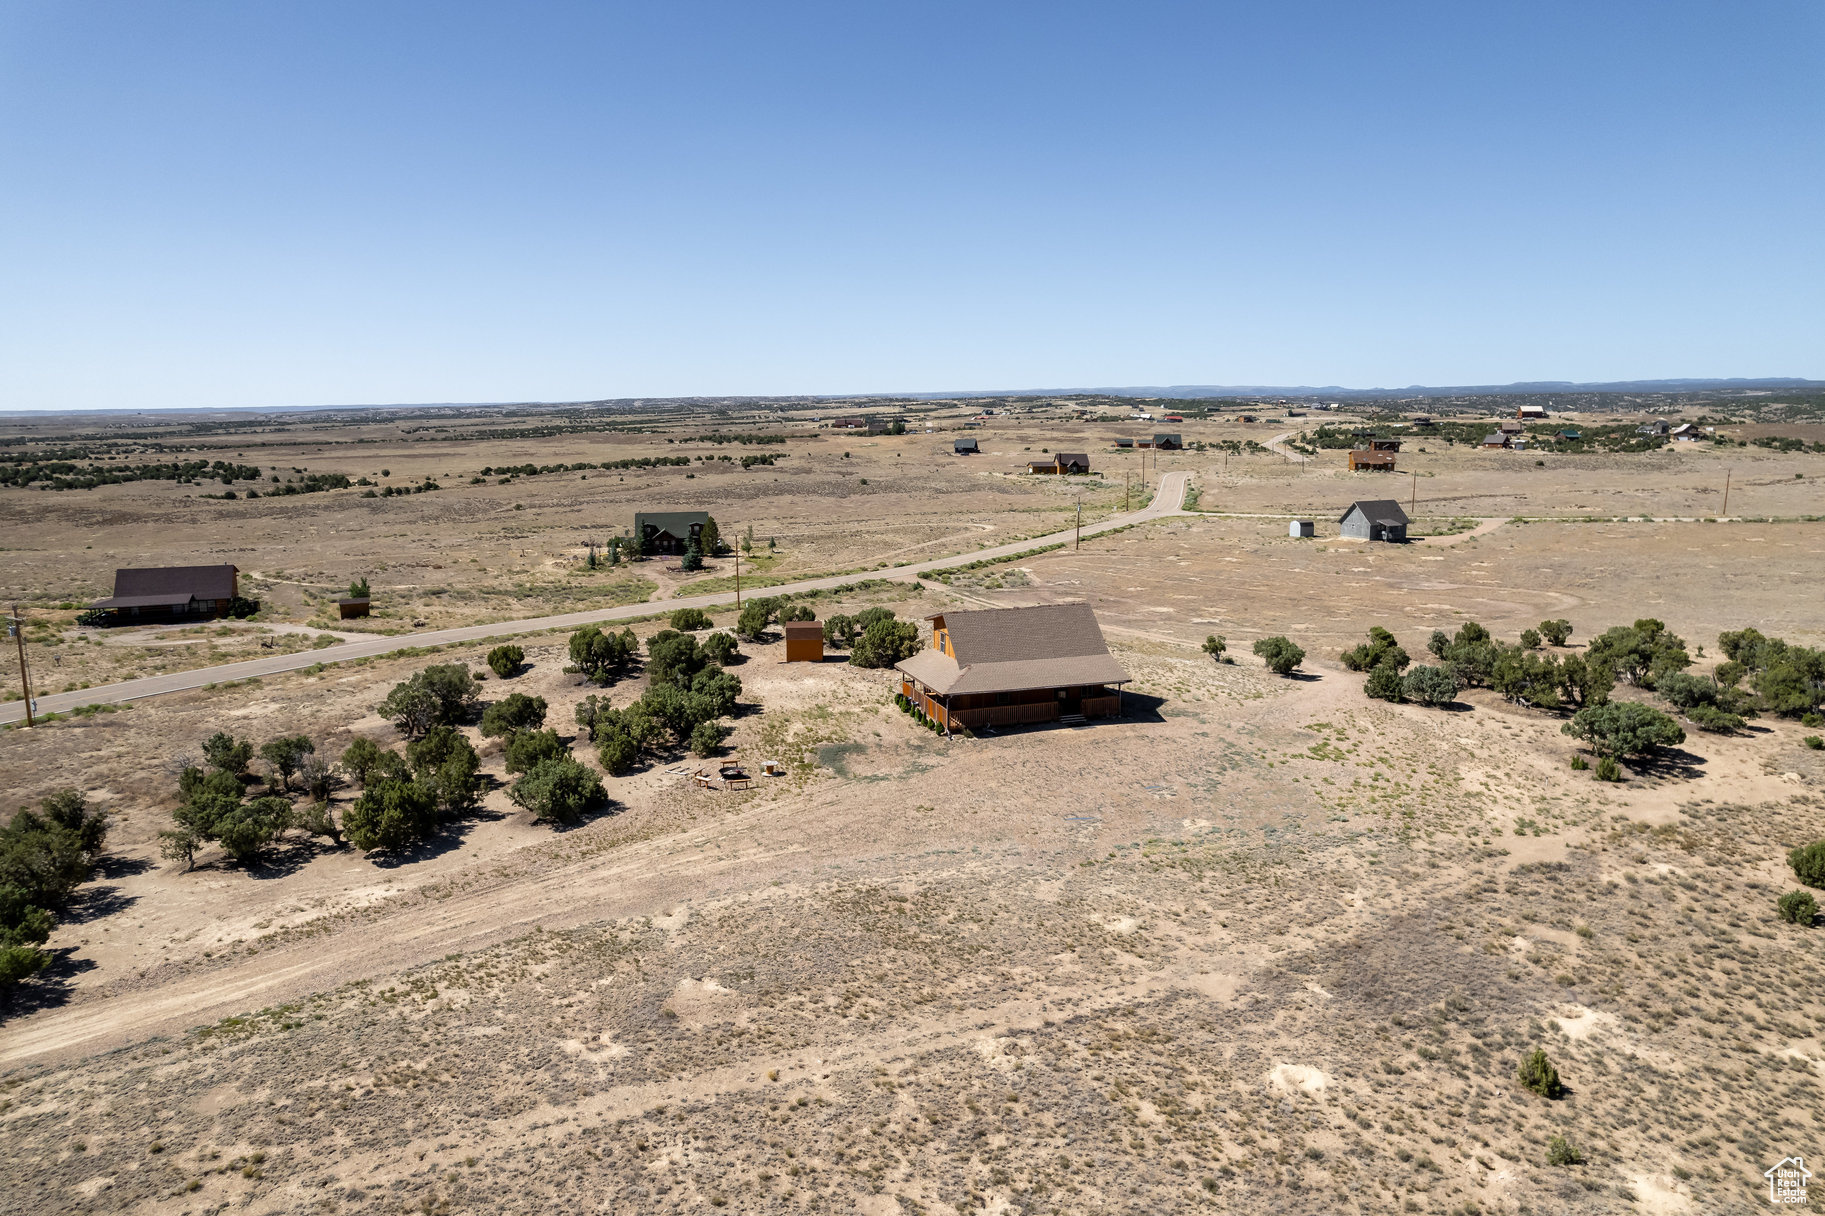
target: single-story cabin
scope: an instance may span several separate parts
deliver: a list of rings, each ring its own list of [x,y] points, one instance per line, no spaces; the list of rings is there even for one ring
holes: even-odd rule
[[[846,417],[831,420],[833,421],[829,424],[832,429],[843,429],[866,430],[869,426],[869,420],[864,417]]]
[[[1512,446],[1512,436],[1498,431],[1485,436],[1480,446],[1486,449],[1498,448],[1507,449]]]
[[[1396,459],[1393,452],[1374,450],[1352,449],[1348,453],[1348,467],[1350,471],[1394,471]]]
[[[1556,433],[1556,438],[1567,441],[1581,441],[1582,435],[1580,431],[1573,429],[1562,429]]]
[[[1027,467],[1029,473],[1066,475],[1075,474],[1088,474],[1091,470],[1087,454],[1067,453],[1057,453],[1048,461],[1029,461]]]
[[[930,647],[895,665],[903,677],[901,691],[915,706],[949,730],[1116,716],[1121,712],[1121,687],[1132,679],[1110,654],[1090,605],[1081,602],[1026,607],[946,612],[929,617],[933,629]]]
[[[1433,419],[1429,416],[1416,416],[1411,421],[1413,426],[1419,428],[1426,428],[1433,426]]]
[[[674,512],[640,512],[635,515],[634,536],[648,552],[663,555],[682,555],[691,542],[698,542],[701,550],[701,533],[710,520],[709,513],[700,511],[678,511]]]
[[[1118,437],[1114,439],[1114,446],[1119,449],[1134,449],[1136,441],[1132,438],[1128,437]]]
[[[796,621],[782,623],[785,641],[785,662],[823,662],[823,654],[824,635],[822,623],[814,621]]]
[[[231,564],[201,566],[116,569],[113,595],[89,606],[105,613],[110,624],[186,621],[226,614],[238,595],[238,568]]]
[[[1143,448],[1150,448],[1160,450],[1180,450],[1184,447],[1179,433],[1156,433],[1150,438],[1141,440],[1139,446]]]
[[[1372,541],[1405,542],[1409,518],[1395,500],[1358,500],[1339,519],[1341,536]]]
[[[1253,423],[1257,421],[1257,416],[1252,414],[1241,414],[1239,420],[1243,423]]]
[[[980,454],[979,442],[975,437],[954,439],[953,448],[953,454]]]
[[[1547,416],[1547,411],[1544,406],[1534,405],[1522,405],[1517,408],[1516,418],[1522,420],[1544,420]]]
[[[1514,435],[1523,433],[1523,425],[1517,420],[1502,420],[1498,426],[1498,430],[1506,434]]]
[[[1701,429],[1690,423],[1682,423],[1671,428],[1669,435],[1676,440],[1695,440],[1701,437]]]
[[[1182,415],[1172,414],[1166,414],[1162,420],[1175,423],[1180,423],[1184,420]]]
[[[1296,538],[1315,538],[1315,521],[1295,519],[1289,523],[1289,537]]]

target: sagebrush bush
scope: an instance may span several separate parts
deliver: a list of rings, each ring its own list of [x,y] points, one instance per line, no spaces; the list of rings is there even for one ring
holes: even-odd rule
[[[1788,861],[1796,876],[1804,885],[1817,889],[1825,889],[1825,840],[1817,840],[1789,851]]]
[[[1555,1166],[1566,1166],[1582,1164],[1585,1159],[1580,1149],[1563,1135],[1553,1135],[1548,1142],[1548,1164]]]
[[[1776,902],[1779,915],[1784,921],[1809,927],[1817,914],[1817,904],[1815,899],[1809,892],[1796,889],[1780,896]]]
[[[1564,1089],[1556,1068],[1543,1050],[1538,1048],[1522,1059],[1518,1071],[1518,1078],[1524,1087],[1549,1099],[1556,1099],[1563,1095]]]

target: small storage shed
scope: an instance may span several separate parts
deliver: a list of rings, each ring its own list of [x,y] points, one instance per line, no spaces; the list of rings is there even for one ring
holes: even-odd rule
[[[364,618],[370,616],[371,600],[368,596],[357,598],[342,598],[337,601],[340,619]]]
[[[1405,542],[1409,518],[1395,500],[1358,500],[1339,519],[1341,536],[1372,541]]]
[[[953,450],[954,454],[962,455],[967,454],[980,454],[979,441],[973,437],[954,439]]]
[[[1289,522],[1289,537],[1296,538],[1315,538],[1315,520],[1296,520]]]
[[[783,623],[786,650],[784,662],[822,662],[824,657],[823,650],[824,637],[822,624],[816,621],[802,622]]]

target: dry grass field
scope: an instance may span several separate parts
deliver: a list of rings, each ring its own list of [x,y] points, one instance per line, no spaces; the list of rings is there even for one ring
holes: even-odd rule
[[[1653,615],[1715,663],[1719,631],[1744,627],[1820,646],[1825,456],[1745,448],[1566,457],[1410,444],[1395,475],[1344,473],[1341,452],[1217,451],[1225,439],[1264,445],[1296,424],[1082,422],[1061,411],[989,418],[975,458],[949,454],[968,408],[936,404],[902,437],[817,430],[809,408],[754,422],[655,415],[650,430],[465,441],[417,422],[286,423],[213,441],[229,459],[441,490],[374,499],[352,489],[232,502],[195,497],[214,488],[143,481],[78,491],[0,488],[9,530],[5,593],[27,610],[33,668],[51,689],[216,663],[345,633],[454,626],[671,597],[733,573],[730,561],[690,577],[657,560],[590,572],[580,559],[643,509],[709,508],[730,538],[753,526],[763,581],[858,571],[1030,537],[1119,512],[1142,459],[1111,439],[1171,429],[1208,449],[1147,455],[1147,471],[1194,471],[1197,511],[949,578],[805,600],[819,614],[1089,600],[1132,683],[1123,719],[947,740],[898,712],[888,672],[783,662],[782,643],[744,644],[730,755],[785,770],[745,791],[695,789],[688,756],[603,779],[611,802],[573,829],[538,825],[507,798],[501,745],[467,726],[491,784],[479,810],[413,852],[366,855],[295,835],[251,870],[208,851],[192,871],[158,856],[182,764],[210,733],[311,735],[321,754],[400,737],[374,710],[391,686],[433,661],[483,668],[485,645],[322,667],[0,734],[9,810],[71,786],[114,814],[108,861],[50,940],[58,961],[0,1007],[1,1212],[338,1212],[1387,1213],[1747,1213],[1766,1203],[1763,1169],[1817,1149],[1825,1122],[1824,933],[1776,919],[1789,848],[1825,833],[1825,758],[1791,719],[1759,717],[1741,734],[1702,733],[1614,785],[1573,770],[1562,718],[1473,690],[1443,711],[1369,700],[1336,655],[1382,624],[1419,656],[1430,631],[1476,619],[1504,640],[1550,616],[1572,621],[1574,649],[1609,626]],[[255,621],[109,632],[76,628],[74,606],[106,592],[116,565],[234,561],[266,607]],[[564,633],[526,636],[527,669],[482,691],[543,695],[563,736],[591,685],[569,672]],[[1374,546],[1336,539],[1336,517],[1359,496],[1413,500],[1419,544]],[[678,455],[692,465],[473,479],[485,468]],[[1088,451],[1102,475],[1087,481],[1017,474],[1043,451]],[[1516,1082],[1519,1058],[1539,1046],[1556,1061],[1568,1093],[1549,1101]],[[1281,633],[1309,652],[1301,677],[1273,677],[1248,648]],[[381,614],[365,622],[330,622],[324,604],[365,574]],[[783,446],[696,442],[712,430],[787,433]],[[1319,520],[1317,540],[1288,539],[1293,514]],[[1580,1149],[1580,1164],[1549,1164],[1555,1136]],[[606,691],[621,706],[646,686],[639,674]],[[1209,633],[1227,637],[1232,663],[1199,651]]]

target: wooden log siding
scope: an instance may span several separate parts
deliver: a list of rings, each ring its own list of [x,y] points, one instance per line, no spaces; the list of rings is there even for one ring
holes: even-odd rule
[[[902,692],[918,708],[948,729],[1025,725],[1057,720],[1061,715],[1064,699],[1059,696],[1060,689],[1035,689],[1006,694],[1008,700],[1002,701],[1002,694],[974,694],[951,697],[947,701],[929,695],[913,681],[902,679]],[[1078,711],[1086,718],[1117,717],[1120,713],[1120,694],[1100,687],[1081,689]]]

